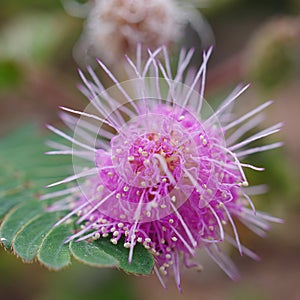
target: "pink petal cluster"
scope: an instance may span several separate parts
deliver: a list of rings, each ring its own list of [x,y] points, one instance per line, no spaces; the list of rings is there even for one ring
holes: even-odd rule
[[[200,266],[194,255],[198,249],[204,249],[233,280],[238,276],[236,269],[229,258],[221,251],[220,246],[225,240],[253,259],[257,258],[253,252],[241,245],[235,223],[236,219],[261,236],[269,227],[269,222],[281,222],[276,218],[256,211],[249,195],[251,191],[259,194],[261,187],[249,187],[243,168],[249,168],[259,171],[263,169],[245,163],[241,163],[239,159],[251,154],[279,147],[279,143],[245,149],[248,144],[279,131],[282,124],[277,124],[261,131],[243,140],[242,136],[260,124],[261,113],[271,102],[263,104],[240,117],[233,119],[232,106],[238,97],[247,87],[238,87],[214,112],[204,100],[206,65],[212,50],[203,53],[203,62],[197,73],[187,67],[194,51],[181,51],[176,74],[172,76],[170,61],[166,48],[160,48],[153,52],[149,51],[149,58],[142,67],[141,50],[138,46],[136,63],[128,58],[128,71],[131,75],[130,88],[119,82],[103,63],[98,62],[115,84],[115,93],[105,90],[93,70],[89,67],[90,81],[80,72],[85,85],[80,88],[90,101],[90,108],[83,113],[64,107],[62,117],[66,124],[74,130],[74,138],[49,125],[51,130],[72,142],[73,148],[58,144],[52,144],[56,149],[48,154],[71,154],[86,163],[87,168],[75,168],[76,174],[48,187],[79,180],[77,186],[45,195],[44,199],[59,197],[63,198],[52,206],[51,210],[70,208],[70,212],[58,224],[65,222],[73,215],[77,215],[82,228],[67,240],[89,240],[109,237],[113,245],[122,242],[125,248],[129,248],[129,263],[134,259],[134,247],[139,242],[154,255],[155,261],[155,271],[164,286],[164,277],[172,273],[180,290],[180,261],[187,267]],[[227,233],[226,227],[231,227],[232,236]],[[163,63],[157,59],[158,54],[164,58]],[[80,119],[74,118],[74,114],[80,115]]]

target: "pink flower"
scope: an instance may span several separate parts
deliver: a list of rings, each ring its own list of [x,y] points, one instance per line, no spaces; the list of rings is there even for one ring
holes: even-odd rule
[[[280,222],[281,220],[256,211],[249,195],[253,191],[260,193],[260,187],[249,187],[243,168],[249,168],[259,171],[263,169],[239,161],[245,156],[281,146],[281,142],[245,149],[248,144],[280,131],[282,124],[277,124],[241,140],[244,135],[259,125],[261,112],[272,103],[268,102],[235,119],[231,110],[237,98],[249,87],[237,87],[214,112],[204,99],[206,67],[211,51],[204,52],[202,64],[197,72],[187,68],[194,51],[181,51],[175,76],[173,78],[167,48],[160,48],[152,53],[149,49],[149,58],[142,68],[141,47],[137,48],[137,63],[127,57],[130,80],[121,84],[100,60],[99,64],[116,85],[106,91],[92,69],[88,68],[90,80],[80,72],[84,85],[81,89],[91,102],[84,113],[63,107],[62,119],[74,132],[74,138],[49,125],[52,131],[72,142],[73,148],[58,144],[52,145],[58,149],[47,154],[73,154],[75,174],[48,187],[78,180],[78,185],[61,191],[48,194],[43,198],[62,197],[51,209],[57,210],[69,207],[70,211],[58,224],[65,222],[73,215],[78,215],[77,223],[83,226],[67,240],[85,240],[109,237],[113,244],[119,244],[121,237],[125,237],[124,248],[130,248],[128,262],[132,261],[135,244],[140,243],[153,254],[156,263],[155,272],[164,286],[164,276],[173,275],[180,290],[180,273],[179,268],[181,258],[186,267],[200,266],[199,262],[193,260],[198,249],[204,249],[233,280],[238,276],[236,269],[229,258],[221,251],[220,245],[226,241],[238,248],[240,252],[257,259],[253,252],[241,245],[234,219],[237,219],[260,236],[269,228],[269,222]],[[225,232],[226,227],[232,227],[233,237]],[[158,55],[164,58],[164,64],[157,59]]]

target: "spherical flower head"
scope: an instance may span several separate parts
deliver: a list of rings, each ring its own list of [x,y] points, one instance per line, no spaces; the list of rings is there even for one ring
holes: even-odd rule
[[[248,193],[248,184],[243,168],[262,169],[242,162],[238,159],[250,154],[278,147],[281,143],[245,149],[248,144],[279,131],[281,124],[274,125],[242,140],[242,136],[257,126],[261,120],[260,112],[272,103],[267,102],[238,118],[233,118],[232,105],[247,87],[239,87],[214,111],[204,99],[206,65],[212,50],[203,53],[203,63],[196,73],[187,69],[194,51],[181,51],[175,77],[172,76],[167,48],[160,48],[152,53],[149,49],[149,58],[143,67],[139,56],[136,64],[128,58],[128,63],[134,74],[131,80],[120,83],[103,63],[98,62],[116,85],[106,91],[92,69],[88,68],[90,80],[80,73],[85,85],[81,89],[91,102],[84,112],[63,108],[66,112],[80,116],[79,120],[64,112],[62,117],[66,124],[74,130],[74,138],[51,126],[49,128],[73,143],[73,148],[56,145],[60,149],[48,154],[72,154],[75,174],[50,186],[77,180],[78,185],[59,192],[54,192],[53,196],[62,196],[62,200],[53,205],[52,210],[65,208],[71,199],[70,213],[60,220],[59,225],[77,213],[81,228],[67,240],[89,240],[108,237],[113,244],[124,243],[124,247],[129,249],[129,262],[133,260],[134,247],[139,242],[154,255],[156,264],[154,270],[164,286],[164,277],[173,274],[179,290],[181,285],[179,268],[181,258],[186,267],[196,266],[200,268],[200,263],[193,260],[198,249],[204,249],[231,278],[237,278],[237,272],[230,259],[221,252],[220,245],[226,241],[238,248],[240,253],[244,253],[255,259],[257,255],[241,245],[234,219],[238,219],[260,236],[269,228],[269,221],[280,222],[280,220],[256,211]],[[228,225],[232,227],[233,237],[226,233]],[[253,187],[251,192],[259,193],[262,189]],[[160,55],[164,57],[164,64],[156,58]],[[159,72],[164,76],[160,79]]]
[[[183,2],[175,0],[114,0],[106,1],[96,0],[92,6],[86,21],[85,28],[81,38],[75,48],[74,53],[76,60],[82,62],[84,58],[87,62],[94,62],[94,59],[99,57],[106,63],[110,65],[118,64],[124,60],[124,55],[126,54],[132,57],[135,53],[138,44],[142,44],[145,51],[148,47],[153,50],[162,45],[174,46],[181,38],[186,24],[192,19],[191,15],[195,13],[196,9],[192,10],[190,6]]]

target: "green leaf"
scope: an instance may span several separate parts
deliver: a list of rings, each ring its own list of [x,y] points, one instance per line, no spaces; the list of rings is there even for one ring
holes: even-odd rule
[[[27,202],[37,198],[38,193],[45,193],[44,185],[57,180],[69,175],[68,171],[70,167],[71,158],[66,156],[54,157],[45,156],[44,152],[49,149],[45,145],[45,141],[48,136],[40,135],[35,125],[25,125],[20,129],[8,135],[0,141],[0,163],[1,167],[0,180],[0,220],[12,209],[21,203]]]
[[[3,245],[6,249],[10,249],[25,262],[31,262],[36,258],[42,265],[54,270],[58,270],[69,265],[71,260],[71,255],[80,262],[94,267],[117,267],[127,272],[138,274],[151,274],[154,263],[152,255],[141,245],[137,244],[134,249],[133,260],[131,264],[128,263],[129,250],[123,247],[124,239],[120,240],[118,245],[113,245],[109,239],[103,238],[92,243],[82,242],[73,242],[65,244],[65,240],[72,234],[73,223],[67,224],[66,223],[54,228],[54,225],[65,212],[51,213],[44,210],[45,203],[50,204],[57,200],[48,200],[44,202],[37,201],[39,193],[45,193],[44,185],[57,181],[69,175],[67,171],[71,163],[70,157],[63,156],[47,157],[43,154],[47,149],[44,143],[46,137],[39,135],[36,126],[24,126],[24,127],[0,141],[0,163],[2,167],[0,174],[0,223],[0,238]],[[56,187],[50,191],[56,191]]]
[[[71,256],[68,244],[65,243],[65,240],[71,235],[73,226],[70,224],[63,224],[59,226],[52,229],[47,235],[43,241],[39,249],[37,257],[39,262],[45,266],[49,268],[54,270],[58,270],[67,266],[71,263]]]
[[[23,227],[17,234],[15,238],[12,243],[13,249],[16,255],[23,259],[24,262],[29,262],[33,261],[39,250],[42,244],[43,240],[47,234],[58,220],[59,216],[58,213],[45,213],[40,215],[39,215],[31,220],[26,224]]]
[[[124,242],[124,239],[121,239],[117,245],[112,244],[109,238],[101,238],[97,240],[90,243],[88,242],[71,242],[70,247],[71,251],[74,258],[86,264],[98,267],[110,266],[111,267],[117,266],[127,272],[137,274],[145,274],[143,275],[151,274],[153,268],[154,262],[153,258],[149,251],[145,249],[142,245],[138,243],[134,248],[134,251],[132,263],[128,263],[129,250],[123,246]]]
[[[14,207],[19,204],[23,202],[24,200],[25,195],[23,196],[18,194],[17,196],[8,196],[1,198],[0,199],[0,220]]]
[[[76,242],[72,241],[70,244],[70,250],[74,258],[79,261],[85,264],[96,267],[115,267],[119,266],[119,263],[117,259],[116,259],[112,256],[106,253],[98,247],[98,245],[94,243],[89,243],[84,241],[80,242]]]
[[[99,249],[116,258],[119,262],[119,267],[125,271],[130,273],[141,274],[148,275],[146,274],[151,274],[153,268],[154,262],[153,256],[151,255],[149,251],[144,248],[141,244],[137,243],[134,248],[133,258],[131,263],[128,262],[129,253],[129,249],[125,248],[123,244],[124,244],[124,239],[120,240],[117,245],[112,244],[108,238],[101,238],[93,242]]]
[[[43,207],[42,202],[37,201],[33,201],[27,202],[22,203],[10,212],[5,218],[0,228],[0,237],[3,244],[5,248],[9,249],[11,247],[11,243],[18,230],[30,220],[34,217],[39,214],[43,211]],[[0,202],[1,203],[1,199]]]

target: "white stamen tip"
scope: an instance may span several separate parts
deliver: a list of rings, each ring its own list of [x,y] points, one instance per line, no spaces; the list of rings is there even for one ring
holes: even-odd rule
[[[124,243],[124,247],[128,249],[128,247],[129,249],[131,244],[129,242],[125,242],[127,243]]]
[[[115,245],[117,245],[118,242],[117,239],[113,238],[109,240],[111,241],[111,243]]]

